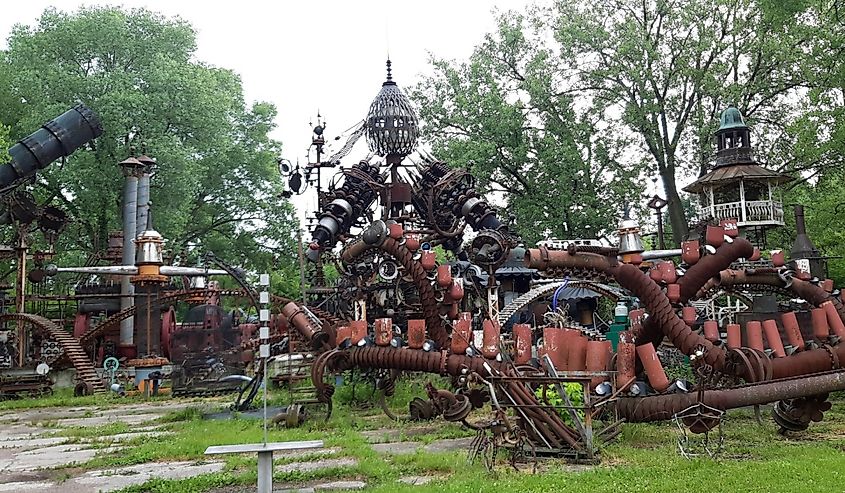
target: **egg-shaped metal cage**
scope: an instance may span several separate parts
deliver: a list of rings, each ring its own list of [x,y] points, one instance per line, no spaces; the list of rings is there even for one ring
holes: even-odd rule
[[[391,78],[390,61],[388,61],[387,79],[383,84],[381,90],[371,104],[366,120],[366,135],[370,151],[380,156],[395,155],[405,156],[413,152],[417,145],[419,134],[418,118],[410,102]]]

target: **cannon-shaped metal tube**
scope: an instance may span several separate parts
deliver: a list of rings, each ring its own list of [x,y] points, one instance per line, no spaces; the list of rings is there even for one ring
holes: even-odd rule
[[[45,168],[60,157],[68,156],[82,146],[101,135],[103,131],[99,118],[94,112],[81,103],[47,123],[35,132],[21,140],[10,149],[11,162],[0,167],[0,193],[7,192],[25,180],[31,177],[39,170]]]

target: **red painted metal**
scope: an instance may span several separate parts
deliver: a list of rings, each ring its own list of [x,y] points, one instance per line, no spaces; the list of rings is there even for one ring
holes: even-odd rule
[[[437,267],[436,281],[441,288],[446,288],[452,283],[451,266],[446,264],[442,264]]]
[[[703,330],[705,338],[710,341],[714,343],[720,340],[720,336],[718,324],[715,320],[706,320],[703,325]]]
[[[473,334],[471,324],[471,314],[464,312],[459,315],[459,318],[455,321],[452,334],[450,348],[452,354],[464,355],[473,340]],[[466,318],[468,314],[470,318]]]
[[[390,237],[396,240],[401,239],[404,234],[402,224],[397,223],[390,224],[388,229]]]
[[[88,330],[89,323],[90,319],[90,313],[77,313],[75,316],[73,330],[73,337],[78,338]]]
[[[375,344],[378,346],[389,346],[393,336],[392,319],[390,318],[379,318],[374,321]]]
[[[483,356],[489,359],[494,359],[499,354],[500,332],[500,327],[497,320],[485,319],[483,322],[483,335],[481,352]]]
[[[565,338],[568,348],[567,365],[569,371],[582,371],[586,370],[587,347],[589,339],[582,335],[576,334]]]
[[[725,229],[720,226],[715,226],[707,225],[705,236],[707,244],[717,248],[724,243]]]
[[[644,344],[636,347],[637,355],[642,363],[649,381],[652,387],[659,392],[663,392],[668,388],[670,384],[665,372],[656,352],[655,347],[651,344]]]
[[[776,250],[771,252],[771,258],[772,262],[775,267],[781,267],[785,265],[785,253],[781,250]]]
[[[617,348],[616,368],[617,372],[616,383],[617,390],[624,390],[632,384],[636,376],[635,369],[635,354],[636,350],[634,344],[629,342],[624,342],[621,338]]]
[[[693,265],[699,261],[700,257],[700,245],[698,240],[689,240],[681,243],[681,247],[682,253],[681,258],[683,262],[689,265]]]
[[[833,305],[832,301],[826,301],[820,305],[824,310],[826,314],[828,323],[834,335],[839,337],[845,339],[845,324],[837,311],[835,305]]]
[[[553,364],[556,370],[564,371],[568,370],[568,343],[567,330],[555,327],[545,327],[543,330],[543,345]]]
[[[527,364],[530,360],[532,356],[532,350],[533,340],[532,327],[528,324],[515,324],[513,327],[513,332],[515,343],[514,363],[518,365]]]
[[[659,283],[663,281],[663,273],[661,269],[660,269],[658,265],[653,265],[649,272],[648,271],[649,276],[654,282]]]
[[[667,285],[667,289],[666,293],[669,300],[673,303],[678,303],[681,297],[681,285],[674,283]]]
[[[832,279],[825,279],[821,282],[821,286],[825,291],[829,292],[832,292],[834,288],[834,283]]]
[[[754,247],[753,253],[752,254],[749,259],[751,262],[756,261],[760,259],[761,257],[761,253],[758,247]]]
[[[764,351],[765,349],[762,332],[762,326],[760,321],[753,320],[746,323],[746,332],[747,346],[760,351]]]
[[[348,339],[351,339],[352,335],[352,328],[348,325],[344,325],[337,328],[336,333],[336,340],[338,344],[339,344]]]
[[[353,345],[355,345],[367,336],[367,322],[364,320],[358,320],[354,321],[350,321],[349,325],[351,329],[351,341]]]
[[[590,341],[587,343],[586,356],[586,371],[597,372],[606,370],[612,356],[612,345],[610,341]],[[590,381],[593,388],[605,381],[605,377],[595,377]]]
[[[774,355],[779,358],[786,357],[786,355],[782,340],[780,336],[779,329],[776,320],[772,319],[763,321],[763,328],[768,346],[772,350]]]
[[[726,328],[727,334],[727,344],[728,348],[735,349],[742,347],[741,329],[739,324],[728,324]]]
[[[790,344],[798,350],[804,349],[805,343],[796,316],[793,312],[786,312],[782,314],[781,319],[786,334]]]
[[[464,289],[462,283],[453,281],[450,286],[448,292],[449,297],[454,301],[458,301],[462,299],[464,295]]]
[[[737,219],[724,219],[720,221],[720,225],[724,231],[724,234],[732,238],[736,238],[739,234],[739,230],[737,224]]]
[[[658,268],[659,268],[662,274],[662,280],[667,283],[671,284],[677,282],[677,275],[676,268],[673,262],[669,261],[663,261],[658,264]]]
[[[407,334],[408,342],[408,347],[412,349],[421,349],[425,343],[426,327],[425,319],[410,319],[408,322],[408,330]]]
[[[820,341],[825,341],[830,333],[827,317],[824,308],[811,309],[811,317],[814,337]]]
[[[410,234],[405,236],[405,247],[412,252],[417,251],[420,247],[420,240],[418,235],[414,234]]]
[[[695,307],[691,306],[684,306],[682,309],[682,319],[688,326],[692,326],[695,322],[697,318],[697,312]]]
[[[430,251],[422,251],[421,254],[420,263],[424,270],[429,271],[435,268],[436,264],[436,256],[435,252],[428,250]]]

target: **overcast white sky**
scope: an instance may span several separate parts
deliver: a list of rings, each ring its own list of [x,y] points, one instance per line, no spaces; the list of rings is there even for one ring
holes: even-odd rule
[[[384,63],[389,49],[395,79],[403,89],[414,84],[419,74],[428,70],[428,54],[457,59],[467,58],[486,32],[494,28],[493,8],[523,10],[532,0],[457,1],[453,0],[395,1],[353,1],[345,0],[260,2],[248,0],[233,2],[158,0],[111,2],[81,2],[72,0],[4,2],[0,28],[3,47],[14,23],[33,24],[46,7],[52,6],[70,12],[82,5],[105,4],[147,8],[168,15],[177,15],[189,21],[198,32],[198,59],[214,65],[231,69],[241,75],[247,101],[263,100],[274,103],[279,110],[278,129],[273,135],[284,144],[284,158],[304,163],[311,135],[309,121],[314,121],[318,108],[328,123],[326,133],[329,140],[363,118],[385,75]],[[315,203],[313,193],[305,193]]]

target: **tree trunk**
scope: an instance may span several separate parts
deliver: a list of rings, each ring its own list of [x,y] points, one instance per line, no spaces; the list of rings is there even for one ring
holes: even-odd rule
[[[672,229],[672,234],[671,245],[676,248],[687,234],[689,228],[681,200],[677,190],[675,179],[675,167],[672,163],[659,172],[667,197],[669,218]]]

